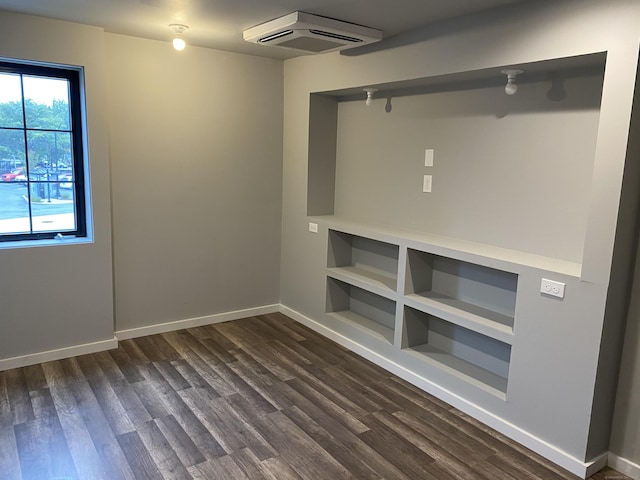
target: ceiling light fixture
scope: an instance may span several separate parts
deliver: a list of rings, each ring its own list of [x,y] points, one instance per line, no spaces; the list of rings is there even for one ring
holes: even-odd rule
[[[169,27],[172,31],[174,33],[174,37],[172,41],[173,46],[175,50],[180,51],[184,50],[186,43],[182,37],[182,35],[189,27],[183,24],[170,24]]]
[[[365,91],[367,95],[366,101],[366,105],[369,106],[373,103],[373,94],[379,89],[373,88],[364,88],[363,91]]]
[[[517,75],[523,73],[523,70],[513,69],[508,69],[500,71],[507,76],[507,83],[505,87],[505,93],[508,95],[514,95],[518,91],[518,87],[516,83],[515,83]]]

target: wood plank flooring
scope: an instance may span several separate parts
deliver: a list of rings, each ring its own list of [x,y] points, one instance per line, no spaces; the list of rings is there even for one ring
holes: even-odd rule
[[[274,314],[124,341],[114,350],[0,372],[0,480],[134,479],[315,480],[365,479],[412,480],[575,480],[572,475],[453,408],[282,315]],[[620,480],[628,478],[609,469],[594,476],[593,480]]]

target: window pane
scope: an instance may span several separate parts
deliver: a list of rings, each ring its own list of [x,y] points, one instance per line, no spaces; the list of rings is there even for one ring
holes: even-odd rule
[[[64,79],[57,79],[42,77],[25,76],[23,78],[25,103],[26,123],[26,128],[45,129],[66,130],[70,130],[69,89],[69,82]]]
[[[0,73],[0,127],[15,127],[19,128],[23,127],[22,97],[20,81],[20,76],[14,74]]]
[[[72,231],[76,229],[76,221],[74,196],[73,189],[69,189],[62,186],[62,182],[33,182],[30,184],[31,194],[31,201],[33,220],[33,232],[59,232]]]
[[[78,184],[83,185],[82,123],[73,120],[81,118],[81,78],[79,70],[62,67],[13,63],[0,60],[0,242],[6,241],[55,238],[58,233],[83,237],[87,235],[85,212],[85,191],[77,192]]]
[[[9,130],[0,128],[0,174],[2,174],[2,180],[6,181],[5,174],[10,174],[18,169],[24,170],[25,164],[25,155],[24,134],[22,130]]]
[[[27,145],[28,149],[30,174],[36,175],[36,178],[31,177],[32,180],[56,180],[58,174],[70,174],[73,166],[72,159],[71,134],[67,132],[61,132],[27,131]]]
[[[26,183],[1,182],[0,185],[0,234],[30,233],[29,208],[27,197],[27,190]]]

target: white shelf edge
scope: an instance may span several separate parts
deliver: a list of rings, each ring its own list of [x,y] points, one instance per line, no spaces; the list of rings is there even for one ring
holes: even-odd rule
[[[404,297],[404,304],[419,311],[432,315],[441,319],[510,345],[512,345],[514,337],[513,328],[487,318],[479,316],[461,309],[420,296],[416,294],[409,294]]]
[[[377,275],[364,269],[356,267],[329,267],[326,274],[331,277],[349,284],[363,289],[395,301],[397,284],[397,278],[387,277],[379,274]],[[388,283],[394,283],[393,289]]]
[[[334,223],[330,221],[326,223],[328,230],[332,230],[341,233],[367,238],[392,245],[400,247],[400,240],[398,236],[385,233],[383,231],[374,229],[362,228],[362,225],[357,223],[358,222],[341,221]],[[327,219],[334,219],[335,217],[331,215],[327,216],[308,217],[320,221],[327,221]]]

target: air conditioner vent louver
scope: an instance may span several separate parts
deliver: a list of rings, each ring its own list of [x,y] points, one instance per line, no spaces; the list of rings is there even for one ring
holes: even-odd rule
[[[286,31],[278,32],[278,33],[261,38],[259,40],[260,43],[267,43],[273,40],[276,40],[282,37],[293,34],[293,30],[284,30]]]
[[[382,38],[382,32],[368,27],[301,12],[293,13],[248,29],[243,32],[244,39],[258,44],[290,48],[311,53],[321,53],[340,50],[375,42]]]
[[[358,43],[364,41],[361,39],[344,35],[328,32],[315,29],[309,29],[309,32],[316,35],[329,37],[347,42]]]

